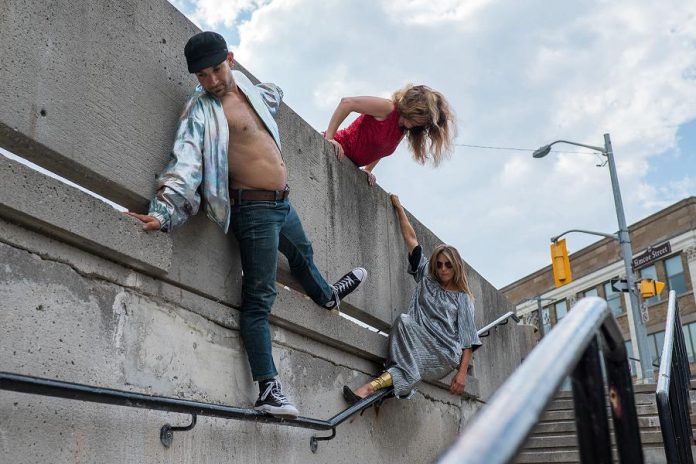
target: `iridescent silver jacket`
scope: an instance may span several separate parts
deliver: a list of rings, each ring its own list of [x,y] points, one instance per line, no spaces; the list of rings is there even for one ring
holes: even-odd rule
[[[149,215],[159,220],[163,231],[172,231],[198,212],[202,199],[206,215],[227,233],[230,220],[228,157],[229,127],[220,100],[204,90],[199,84],[184,105],[177,128],[170,161],[157,179],[157,193],[150,203]],[[283,95],[282,90],[274,84],[254,84],[240,71],[231,71],[235,82],[272,136],[280,151],[281,145],[277,123],[274,119],[280,106]]]

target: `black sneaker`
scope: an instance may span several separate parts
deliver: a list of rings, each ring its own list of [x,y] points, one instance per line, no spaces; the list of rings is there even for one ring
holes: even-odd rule
[[[270,380],[260,382],[260,392],[259,396],[253,408],[258,411],[267,413],[274,416],[283,418],[292,419],[297,418],[299,413],[295,406],[293,406],[282,392],[281,382],[275,378]]]
[[[359,267],[346,274],[334,284],[332,285],[333,291],[333,299],[323,305],[325,308],[331,310],[339,307],[340,301],[352,292],[357,289],[360,284],[367,278],[367,271],[363,268]]]

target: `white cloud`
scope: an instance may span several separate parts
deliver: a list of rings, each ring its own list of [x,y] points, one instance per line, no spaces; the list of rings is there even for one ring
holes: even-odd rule
[[[274,81],[283,86],[287,103],[318,130],[323,130],[341,95],[387,95],[407,82],[425,83],[445,93],[458,114],[460,142],[469,144],[534,148],[560,138],[602,146],[604,132],[611,133],[628,220],[632,223],[664,206],[696,192],[692,176],[673,183],[646,180],[649,168],[653,179],[659,179],[660,155],[676,146],[677,127],[696,117],[696,3],[682,1],[588,0],[573,2],[513,1],[345,1],[279,0],[257,3],[250,0],[227,3],[220,17],[231,18],[243,9],[255,8],[249,20],[239,25],[240,42],[235,57],[261,80]],[[406,206],[444,240],[458,246],[469,263],[498,287],[547,264],[548,237],[571,227],[609,232],[616,231],[616,218],[607,168],[598,168],[596,155],[558,152],[588,151],[577,147],[557,145],[550,156],[534,161],[529,152],[490,150],[461,147],[441,169],[424,168],[412,162],[404,145],[375,169],[379,183],[387,190],[398,192]],[[571,236],[568,241],[571,252],[593,241],[593,237]],[[206,0],[201,0],[199,10],[214,15]]]
[[[202,29],[213,29],[220,26],[231,27],[235,22],[241,13],[253,11],[262,6],[267,4],[272,0],[226,0],[222,1],[218,0],[170,0],[176,7],[182,11],[188,11],[190,4],[194,10],[188,16],[194,23]]]

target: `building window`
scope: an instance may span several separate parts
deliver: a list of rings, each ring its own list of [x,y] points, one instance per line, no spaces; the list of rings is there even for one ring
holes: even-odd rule
[[[665,332],[661,331],[653,334],[648,335],[648,342],[650,350],[652,364],[655,365],[659,364],[660,359],[662,352],[664,342],[664,338]]]
[[[542,321],[544,330],[544,334],[548,334],[550,332],[551,328],[550,314],[549,307],[544,307],[546,308],[542,308]]]
[[[696,344],[696,322],[681,326],[684,336],[687,354],[688,356],[689,362],[696,362],[694,345]]]
[[[593,289],[586,290],[584,293],[584,297],[598,297],[598,292],[597,288],[591,288]]]
[[[566,300],[561,300],[563,301],[556,302],[555,305],[556,314],[556,318],[557,324],[561,319],[566,316],[568,311],[567,308],[567,304]]]
[[[621,292],[616,292],[612,289],[611,282],[606,282],[604,285],[605,295],[608,305],[612,312],[613,316],[619,316],[624,312],[622,306],[622,296]]]
[[[657,280],[657,274],[655,265],[651,265],[640,270],[641,279],[650,279]],[[660,301],[660,295],[655,296],[645,300],[649,305],[650,304]]]
[[[669,289],[671,290],[675,290],[677,294],[681,294],[687,291],[686,281],[681,259],[681,255],[678,255],[665,260],[665,265]]]

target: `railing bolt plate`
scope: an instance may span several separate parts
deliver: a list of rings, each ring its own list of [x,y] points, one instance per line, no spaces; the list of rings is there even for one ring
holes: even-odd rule
[[[173,441],[173,433],[172,428],[170,424],[166,424],[161,427],[160,432],[160,440],[164,447],[169,448]]]

